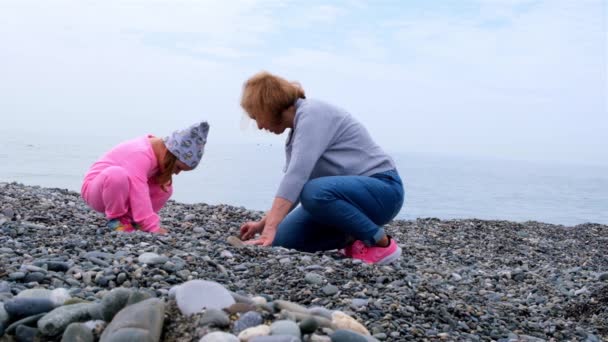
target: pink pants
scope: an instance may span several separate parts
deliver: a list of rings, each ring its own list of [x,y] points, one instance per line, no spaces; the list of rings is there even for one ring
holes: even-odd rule
[[[125,216],[132,218],[131,210],[130,195],[131,187],[128,173],[125,169],[119,166],[110,166],[104,170],[92,180],[89,183],[85,191],[82,195],[87,204],[97,211],[105,214],[108,219],[119,218]],[[153,209],[157,214],[171,196],[171,191],[167,192],[163,191],[159,185],[152,183],[148,183],[150,198]]]

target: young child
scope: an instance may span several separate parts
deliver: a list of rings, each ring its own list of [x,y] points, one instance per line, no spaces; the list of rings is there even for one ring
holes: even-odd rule
[[[85,202],[93,209],[106,215],[109,227],[118,231],[131,232],[138,229],[147,232],[164,234],[168,231],[161,227],[158,213],[172,195],[172,176],[196,168],[202,158],[209,128],[208,122],[203,122],[177,132],[163,139],[148,135],[124,142],[116,146],[94,163],[85,176],[81,194]]]

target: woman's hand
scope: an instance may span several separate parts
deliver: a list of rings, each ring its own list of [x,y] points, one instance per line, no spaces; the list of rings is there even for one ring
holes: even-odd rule
[[[293,204],[293,203],[285,199],[276,196],[271,209],[268,213],[260,222],[248,222],[241,227],[241,235],[244,240],[247,240],[254,236],[256,232],[262,232],[261,236],[255,240],[245,242],[246,244],[251,245],[271,246],[273,242],[279,225],[289,212]],[[243,234],[244,230],[248,232],[255,228],[259,230],[247,235]],[[252,226],[247,224],[256,224]]]
[[[265,220],[263,218],[262,220],[255,222],[257,221],[252,221],[244,223],[240,228],[240,239],[244,241],[250,239],[255,236],[255,234],[263,232]]]
[[[271,246],[276,234],[276,228],[267,226],[265,226],[262,233],[259,238],[254,240],[247,241],[243,242],[248,245],[252,245]]]

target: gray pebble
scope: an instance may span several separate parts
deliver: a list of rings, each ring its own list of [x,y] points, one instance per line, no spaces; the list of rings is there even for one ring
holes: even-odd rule
[[[328,284],[321,289],[324,294],[328,296],[331,296],[339,292],[339,290],[336,286],[329,284]]]
[[[260,325],[263,321],[262,316],[258,313],[254,311],[250,311],[242,315],[238,320],[234,322],[233,329],[233,333],[237,335],[244,330],[253,327]]]
[[[73,323],[68,326],[64,332],[62,337],[61,342],[94,342],[95,338],[90,328],[85,325],[81,323]]]
[[[314,273],[310,272],[305,275],[305,281],[311,284],[315,285],[319,285],[323,284],[324,280],[324,279],[321,275]]]
[[[25,278],[26,277],[26,273],[24,272],[13,272],[9,274],[9,279],[14,280],[20,280]]]
[[[38,333],[38,329],[24,325],[19,325],[16,329],[16,340],[19,342],[34,342]]]
[[[230,324],[230,319],[226,313],[222,310],[210,308],[212,309],[206,309],[199,321],[199,325],[204,326],[210,325],[215,326],[221,328],[228,327]]]

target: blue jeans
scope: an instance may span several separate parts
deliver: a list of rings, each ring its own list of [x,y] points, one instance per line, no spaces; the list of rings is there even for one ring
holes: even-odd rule
[[[310,252],[344,248],[355,240],[360,240],[369,245],[373,245],[385,235],[382,226],[394,218],[401,209],[404,199],[404,190],[402,182],[396,170],[392,170],[368,176],[336,176],[322,177],[311,180],[306,183],[300,196],[301,205],[290,212],[280,224],[272,245]]]

